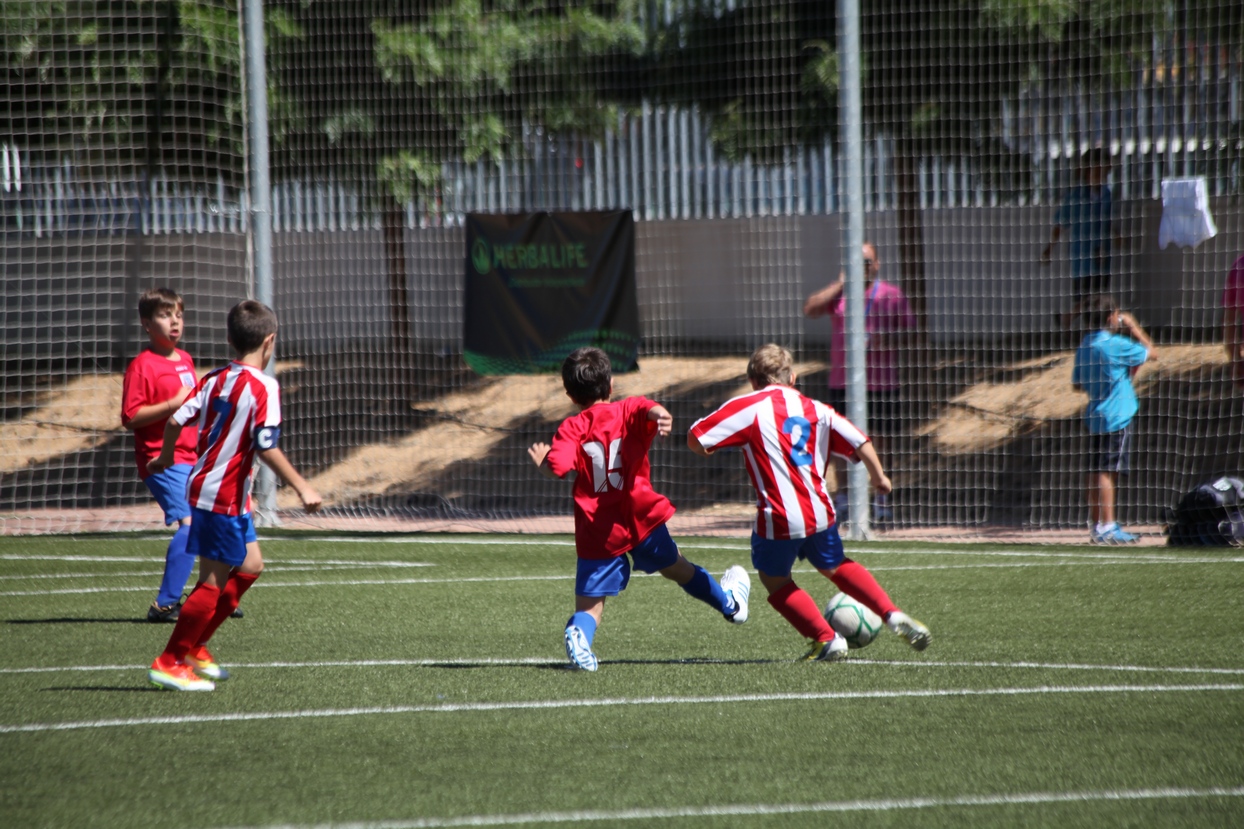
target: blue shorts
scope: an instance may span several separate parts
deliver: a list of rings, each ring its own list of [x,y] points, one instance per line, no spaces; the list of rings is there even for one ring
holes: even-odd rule
[[[578,559],[575,592],[577,596],[593,597],[616,596],[628,585],[633,560],[634,568],[646,573],[652,573],[673,565],[678,561],[679,550],[663,523],[656,528],[639,544],[628,552],[609,559]]]
[[[246,558],[246,544],[258,540],[250,513],[238,516],[229,516],[192,507],[192,523],[186,551],[191,555],[222,562],[234,567],[241,566]]]
[[[819,570],[833,570],[843,563],[845,556],[838,529],[835,524],[827,530],[801,539],[766,539],[753,532],[751,540],[753,566],[762,574],[775,577],[789,576],[796,559],[805,559]]]
[[[159,473],[150,475],[143,481],[164,512],[166,527],[192,515],[187,499],[187,485],[193,466],[189,464],[176,464]]]

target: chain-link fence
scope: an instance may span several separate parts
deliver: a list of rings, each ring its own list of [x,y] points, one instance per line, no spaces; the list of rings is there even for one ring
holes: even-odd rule
[[[288,451],[339,514],[527,518],[570,511],[565,491],[535,476],[523,450],[568,413],[555,376],[476,377],[462,361],[465,218],[471,212],[633,210],[642,340],[639,371],[619,378],[619,391],[658,398],[683,426],[742,387],[746,354],[768,339],[794,348],[807,394],[840,401],[842,349],[833,302],[805,303],[839,278],[844,176],[837,135],[838,61],[834,5],[820,2],[407,2],[392,0],[265,2],[273,195],[274,279]],[[1244,468],[1244,397],[1224,348],[1224,287],[1243,245],[1244,10],[1230,2],[883,1],[863,8],[864,198],[874,263],[869,370],[876,438],[897,490],[874,514],[883,527],[977,526],[1072,527],[1085,522],[1083,397],[1070,386],[1073,352],[1084,332],[1071,312],[1088,272],[1159,340],[1159,355],[1138,373],[1131,474],[1119,493],[1123,521],[1158,526],[1182,492],[1207,475]],[[146,342],[134,306],[141,290],[163,283],[187,298],[187,348],[203,369],[227,357],[222,312],[252,289],[243,44],[238,0],[10,1],[5,4],[0,150],[5,316],[4,424],[0,424],[0,505],[7,528],[52,510],[72,529],[83,512],[145,503],[119,413],[122,370]],[[737,456],[701,461],[675,441],[653,448],[654,479],[687,516],[747,516],[749,489]],[[1160,246],[1163,180],[1202,177],[1217,235],[1194,247]],[[1082,153],[1105,155],[1107,252],[1088,264],[1077,246]],[[1065,228],[1045,256],[1056,222]]]

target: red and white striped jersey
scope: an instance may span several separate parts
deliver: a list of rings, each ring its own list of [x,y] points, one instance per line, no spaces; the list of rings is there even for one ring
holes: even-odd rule
[[[184,426],[196,418],[199,431],[198,458],[189,478],[187,496],[191,507],[234,516],[247,514],[251,508],[250,497],[255,451],[259,448],[273,448],[281,419],[278,381],[256,368],[235,362],[231,363],[206,375],[171,419]],[[257,436],[265,445],[257,446]],[[274,430],[258,436],[261,430]]]
[[[828,529],[837,521],[823,475],[832,453],[857,462],[856,448],[870,439],[831,407],[806,397],[789,386],[771,385],[763,389],[731,399],[713,413],[695,422],[689,430],[707,451],[739,446],[745,456],[746,466],[757,495],[758,518],[754,531],[767,539],[799,539]]]

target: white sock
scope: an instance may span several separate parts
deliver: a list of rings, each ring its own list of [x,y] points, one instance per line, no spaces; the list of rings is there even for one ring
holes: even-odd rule
[[[1099,534],[1103,534],[1108,531],[1117,528],[1117,522],[1106,523],[1098,522],[1096,525],[1096,532]]]

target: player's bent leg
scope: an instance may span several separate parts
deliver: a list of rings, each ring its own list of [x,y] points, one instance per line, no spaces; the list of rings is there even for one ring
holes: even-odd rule
[[[761,578],[766,587],[772,590],[768,598],[769,603],[803,636],[814,644],[825,645],[835,639],[835,633],[826,621],[819,608],[810,595],[798,587],[789,577],[785,577],[785,586],[775,590],[771,588],[768,579],[774,579],[762,573]]]
[[[729,620],[735,621],[742,611],[742,620],[735,623],[741,623],[747,619],[746,609],[747,595],[745,591],[750,589],[750,581],[742,570],[746,585],[738,594],[733,594],[725,587],[725,577],[720,583],[703,568],[689,561],[679,554],[675,563],[657,570],[661,575],[678,583],[688,595],[707,604]],[[639,569],[646,569],[638,559],[635,566]],[[742,602],[738,601],[741,594]]]
[[[886,592],[864,566],[850,559],[844,558],[838,566],[832,569],[819,569],[821,573],[829,579],[843,592],[867,607],[883,619],[897,608]]]

